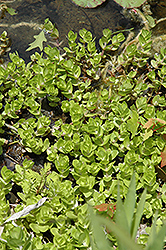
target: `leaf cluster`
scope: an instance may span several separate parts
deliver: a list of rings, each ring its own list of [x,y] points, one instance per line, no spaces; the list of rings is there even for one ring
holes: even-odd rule
[[[160,54],[150,60],[149,53],[151,44],[149,31],[143,30],[139,38],[139,44],[130,44],[121,51],[121,44],[125,39],[122,33],[115,34],[107,28],[103,32],[103,36],[100,40],[101,52],[98,51],[91,33],[84,29],[79,31],[79,41],[76,33],[70,31],[68,35],[69,46],[64,48],[65,54],[61,55],[59,49],[48,46],[44,48],[44,53],[35,53],[31,58],[31,62],[27,64],[19,56],[17,52],[10,54],[11,61],[5,66],[0,66],[0,126],[1,138],[0,142],[1,154],[3,153],[3,145],[6,141],[5,133],[9,132],[29,154],[46,155],[45,163],[38,173],[33,170],[34,162],[26,159],[15,166],[15,171],[11,171],[6,167],[2,167],[0,182],[0,195],[2,203],[0,207],[0,223],[3,224],[11,213],[9,204],[6,200],[6,195],[13,190],[11,185],[16,185],[23,190],[16,193],[20,201],[14,209],[15,213],[21,211],[24,207],[37,203],[43,196],[49,199],[41,206],[16,221],[18,228],[10,222],[6,223],[1,234],[2,249],[56,249],[90,249],[90,237],[91,231],[87,214],[87,203],[95,207],[101,204],[120,202],[117,197],[118,182],[121,198],[126,197],[131,177],[135,171],[136,199],[140,198],[143,188],[147,189],[143,214],[145,220],[151,225],[151,219],[156,210],[158,210],[157,224],[161,224],[166,215],[165,206],[166,199],[165,194],[166,186],[160,178],[165,178],[164,165],[165,159],[164,152],[166,145],[165,137],[166,131],[166,107],[165,94],[166,50],[162,49]],[[144,237],[139,241],[145,245],[148,237]],[[163,173],[162,177],[157,175],[158,170]],[[163,169],[160,168],[161,160]]]

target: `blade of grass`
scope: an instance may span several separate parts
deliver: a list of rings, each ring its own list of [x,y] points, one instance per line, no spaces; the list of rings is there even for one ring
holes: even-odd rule
[[[124,207],[128,223],[129,229],[130,232],[131,230],[132,222],[134,213],[136,197],[136,193],[135,180],[135,174],[133,174],[130,184],[126,198],[124,202]]]
[[[157,213],[156,211],[155,215],[151,229],[148,239],[147,246],[148,246],[152,245],[154,240],[156,236],[156,223],[157,217]]]
[[[155,216],[152,226],[149,236],[147,244],[146,250],[162,250],[163,248],[164,243],[164,239],[166,235],[166,223],[162,226],[158,233],[156,233],[156,224],[157,218],[157,214],[156,212]]]
[[[109,231],[113,232],[118,239],[121,244],[124,248],[126,250],[143,250],[141,246],[137,245],[133,239],[131,237],[129,233],[122,228],[122,225],[118,225],[110,220],[105,219],[107,218],[103,218],[103,217],[98,215],[97,217],[98,223],[106,225]],[[119,249],[120,250],[121,250],[120,246]]]
[[[142,194],[139,202],[137,208],[136,214],[135,214],[132,226],[132,229],[131,234],[133,239],[135,239],[137,232],[137,231],[139,227],[140,222],[143,212],[145,202],[146,198],[146,189],[145,189]]]
[[[98,250],[111,250],[113,249],[106,238],[106,237],[101,227],[101,224],[103,223],[100,223],[97,216],[93,214],[93,209],[89,206],[90,219],[92,227],[94,239]],[[93,248],[94,250],[94,247]]]
[[[129,230],[128,224],[126,216],[126,212],[125,211],[124,206],[120,197],[120,193],[119,189],[120,189],[118,185],[117,203],[116,210],[115,220],[118,225],[122,225],[123,229],[127,231],[129,233],[130,233]]]
[[[118,185],[117,203],[116,210],[115,220],[117,224],[117,225],[121,225],[122,229],[128,233],[130,233],[130,232],[129,228],[126,214],[124,206],[120,197],[120,191],[119,191],[120,189]],[[122,243],[121,245],[121,241],[118,240],[118,245],[120,250],[124,250],[126,249]]]

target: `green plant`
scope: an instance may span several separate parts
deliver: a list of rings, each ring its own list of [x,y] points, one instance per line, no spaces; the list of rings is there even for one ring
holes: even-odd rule
[[[1,4],[0,7],[1,12],[0,17],[0,19],[4,18],[4,17],[7,12],[11,15],[16,15],[17,14],[13,8],[10,8],[5,5],[6,4]]]
[[[114,33],[106,28],[100,41],[101,51],[97,50],[94,39],[89,31],[83,29],[77,34],[72,31],[68,32],[68,40],[69,46],[64,48],[65,53],[61,54],[57,47],[45,47],[43,53],[36,53],[31,56],[31,61],[27,64],[16,53],[10,54],[11,61],[5,66],[0,66],[0,103],[1,113],[0,117],[1,147],[1,153],[9,157],[8,151],[17,147],[22,149],[20,157],[17,161],[10,156],[11,161],[16,163],[14,171],[10,171],[6,166],[1,169],[0,189],[1,199],[5,208],[0,205],[0,222],[4,227],[0,237],[3,249],[7,248],[12,249],[90,249],[90,238],[91,230],[87,216],[87,203],[97,207],[103,204],[116,204],[118,184],[119,184],[121,198],[125,198],[127,194],[131,177],[134,171],[136,180],[136,198],[140,199],[142,190],[146,188],[147,192],[143,214],[150,228],[152,215],[158,210],[157,224],[161,224],[166,215],[165,206],[165,185],[161,179],[165,180],[165,149],[166,145],[165,136],[166,132],[165,85],[166,50],[161,49],[161,54],[150,59],[149,54],[151,47],[151,35],[149,31],[143,29],[138,41],[128,44],[121,51],[121,44],[126,39],[122,33]],[[41,206],[14,221],[20,229],[15,229],[15,225],[11,221],[5,222],[11,215],[11,207],[5,197],[14,191],[13,187],[17,187],[15,194],[18,198],[18,203],[14,202],[14,213],[19,212],[30,205],[34,205],[44,197],[49,198]],[[13,239],[19,239],[18,247],[9,245],[13,234]],[[44,159],[35,172],[36,162],[40,157]],[[147,238],[138,238],[141,244],[146,245]],[[48,29],[56,31],[51,23],[47,20]],[[112,211],[108,208],[105,215],[112,217]],[[29,238],[31,241],[27,247]],[[18,156],[17,151],[14,156]]]
[[[73,2],[82,7],[87,8],[94,8],[106,1],[107,0],[85,0],[87,1],[79,0],[72,0]],[[113,0],[116,2],[120,5],[125,8],[135,8],[140,6],[147,0],[138,0],[140,1],[136,0],[135,1],[127,0]]]
[[[44,50],[43,49],[43,43],[47,41],[47,38],[45,36],[45,32],[47,32],[52,37],[56,40],[57,40],[59,36],[59,32],[58,31],[55,27],[49,20],[48,17],[46,20],[45,18],[45,23],[42,27],[42,31],[38,34],[40,35],[34,35],[35,41],[29,44],[30,45],[29,48],[26,49],[26,51],[32,50],[33,49],[39,47],[40,51]]]
[[[93,249],[113,249],[106,238],[103,231],[101,229],[101,225],[107,226],[107,230],[116,235],[119,250],[132,249],[130,250],[137,249],[142,249],[139,245],[135,243],[136,234],[139,229],[140,220],[143,214],[143,208],[145,203],[146,197],[146,189],[143,193],[135,211],[136,199],[135,175],[133,175],[126,197],[123,203],[120,197],[120,193],[118,193],[117,199],[116,214],[115,223],[98,215],[94,215],[92,208],[89,208],[90,215],[89,218],[91,222],[93,230],[93,233],[91,237],[92,241]],[[156,229],[157,214],[156,212],[150,233],[148,239],[146,247],[144,249],[149,250],[162,250],[164,245],[164,239],[166,235],[166,223],[163,224],[157,232]]]
[[[106,1],[107,0],[96,0],[98,1],[90,0],[91,1],[87,0],[86,1],[78,0],[73,0],[74,3],[82,7],[87,8],[94,8]]]

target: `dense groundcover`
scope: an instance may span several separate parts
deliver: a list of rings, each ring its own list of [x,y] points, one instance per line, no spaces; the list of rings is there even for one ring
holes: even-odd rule
[[[68,35],[69,47],[64,48],[65,52],[62,56],[56,47],[44,47],[44,54],[35,53],[31,58],[31,62],[27,64],[21,59],[17,53],[10,54],[11,61],[5,66],[0,66],[0,100],[1,154],[7,151],[9,145],[17,144],[24,149],[23,153],[35,157],[44,156],[44,163],[37,172],[33,167],[33,161],[26,158],[19,164],[15,164],[15,169],[12,171],[5,166],[1,169],[0,188],[0,214],[1,234],[0,239],[1,249],[91,249],[91,229],[87,214],[87,204],[94,206],[109,202],[116,205],[117,195],[117,186],[119,182],[121,198],[125,198],[127,193],[131,177],[135,171],[137,197],[139,198],[146,187],[147,191],[142,222],[147,228],[151,226],[152,218],[156,210],[158,210],[157,225],[162,225],[162,221],[166,216],[165,204],[166,200],[166,191],[164,167],[166,163],[166,99],[166,49],[150,58],[151,36],[149,31],[143,30],[138,39],[121,49],[121,44],[124,40],[124,35],[120,33],[115,35],[108,29],[103,31],[103,36],[100,40],[101,52],[97,51],[91,32],[82,29],[79,33],[79,37],[71,30]],[[5,222],[12,214],[20,211],[29,205],[36,204],[41,198],[44,203],[15,220]],[[10,191],[14,192],[12,187],[15,187],[16,202],[8,201],[6,197]],[[147,234],[138,239],[140,243],[145,245],[147,240]],[[116,241],[109,231],[107,236],[117,245]]]

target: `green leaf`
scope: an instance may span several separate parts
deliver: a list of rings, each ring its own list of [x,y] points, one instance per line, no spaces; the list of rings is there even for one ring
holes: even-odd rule
[[[144,141],[151,137],[153,134],[153,130],[148,130],[150,131],[146,130],[143,138]]]
[[[84,156],[89,156],[91,154],[92,148],[92,143],[91,138],[87,135],[86,134],[82,143],[81,141],[80,147],[81,151]]]
[[[147,15],[145,16],[148,21],[150,27],[153,28],[157,25],[156,24],[155,21],[153,17],[149,15]]]
[[[107,0],[72,0],[74,3],[84,8],[94,8],[106,1]]]
[[[47,149],[50,145],[49,139],[47,137],[44,141],[42,151],[43,153],[46,149],[47,151]]]
[[[156,229],[156,224],[157,218],[157,214],[156,212],[155,216],[151,229],[148,240],[146,248],[146,250],[162,250],[164,245],[164,239],[166,235],[166,223],[164,223],[158,232],[157,234]]]
[[[105,225],[109,231],[113,232],[119,240],[120,242],[123,247],[122,249],[119,245],[119,250],[125,249],[126,250],[142,250],[142,248],[138,245],[136,244],[134,240],[132,240],[128,232],[124,230],[125,229],[121,227],[122,223],[119,225],[103,217],[98,215],[96,217],[93,213],[92,209],[89,209],[90,213],[90,218],[93,228],[93,235],[95,239],[95,241],[98,247],[97,249],[105,250],[114,249],[110,247],[112,245],[108,246],[107,241],[104,235],[103,236],[103,231],[101,230],[100,225]]]
[[[110,220],[110,221],[104,218],[100,217],[100,223],[105,224],[107,226],[108,230],[113,232],[119,240],[121,242],[121,246],[125,247],[123,249],[128,250],[142,250],[142,247],[136,244],[134,240],[132,240],[130,236],[121,226],[122,225],[118,225]],[[119,246],[119,250],[123,250],[122,249],[119,245],[118,248]]]
[[[36,233],[45,232],[49,229],[50,226],[48,225],[41,225],[33,223],[29,223],[31,224],[29,225],[32,230]]]
[[[20,227],[15,227],[11,229],[9,233],[9,236],[7,237],[7,241],[10,247],[12,247],[12,249],[19,249],[16,247],[20,246],[21,247],[24,243],[24,238],[23,240],[24,234],[23,229]]]
[[[135,71],[130,71],[128,75],[130,78],[134,78],[136,76],[137,72]]]
[[[13,172],[10,170],[5,166],[1,169],[1,174],[2,178],[6,181],[4,182],[8,182],[12,179],[13,175]]]
[[[79,31],[80,38],[81,37],[83,40],[80,41],[88,43],[92,40],[92,33],[91,32],[86,30],[86,29],[83,28],[83,29]]]
[[[139,159],[139,155],[135,153],[135,150],[132,150],[128,151],[126,155],[125,154],[125,158],[124,161],[132,165],[136,163]]]
[[[16,15],[18,13],[14,11],[16,11],[16,10],[12,8],[7,7],[7,12],[11,15]]]
[[[106,238],[104,233],[101,227],[101,220],[100,222],[99,217],[95,216],[92,208],[89,206],[90,219],[92,226],[94,240],[96,244],[98,250],[108,250],[113,249]],[[93,241],[93,238],[92,239]]]
[[[98,147],[98,149],[96,153],[97,156],[99,157],[96,159],[101,161],[101,163],[106,164],[110,163],[109,162],[109,152],[107,151],[102,147]]]
[[[31,240],[32,236],[30,235],[25,241],[24,245],[22,249],[23,250],[27,250],[32,249],[29,247],[32,247],[32,241]]]
[[[155,214],[155,218],[154,218],[153,222],[149,236],[147,246],[147,248],[151,246],[152,246],[156,236],[156,225],[157,215],[157,211]]]
[[[121,226],[121,227],[125,232],[129,234],[130,232],[129,228],[128,219],[126,213],[125,208],[120,197],[119,188],[118,186],[117,204],[116,209],[115,219],[118,226],[122,225]],[[124,245],[122,244],[121,239],[118,239],[118,243],[120,250],[124,250],[126,249]]]
[[[138,115],[136,111],[134,110],[132,111],[130,111],[130,113],[131,119],[127,121],[127,126],[128,132],[129,130],[132,134],[132,138],[131,136],[132,139],[135,135],[137,131],[138,125],[139,127],[138,120]]]
[[[135,182],[135,174],[133,174],[130,184],[126,198],[124,202],[124,207],[128,223],[129,229],[131,232],[131,227],[133,219],[134,212],[136,199],[136,195]]]
[[[166,224],[164,224],[161,229],[160,229],[158,233],[155,237],[153,241],[153,245],[149,246],[148,244],[147,246],[147,250],[163,250],[164,244],[164,239],[166,235]]]
[[[6,139],[2,138],[0,138],[0,146],[2,146],[6,141]]]
[[[15,227],[17,228],[13,228],[10,232],[10,236],[13,238],[18,239],[22,239],[23,237],[23,232],[21,228],[22,227]]]
[[[52,23],[49,19],[48,17],[46,20],[45,18],[45,23],[43,27],[43,29],[45,29],[49,34],[50,32],[51,37],[54,37],[54,39],[58,39],[59,37],[59,31],[56,29],[54,24],[52,24]]]
[[[146,188],[141,196],[140,200],[138,204],[136,213],[134,219],[133,223],[132,228],[131,234],[133,239],[135,239],[137,232],[137,231],[139,227],[140,222],[143,212],[145,202],[146,198]]]
[[[69,159],[67,155],[60,154],[58,155],[57,155],[55,160],[54,163],[57,169],[60,173],[61,174],[65,176],[69,175],[68,174],[69,164]]]
[[[0,148],[0,156],[3,152],[3,149],[1,145]]]
[[[36,35],[34,36],[35,40],[35,41],[29,44],[31,46],[27,49],[25,50],[28,51],[29,51],[35,48],[39,47],[42,52],[43,48],[43,42],[46,42],[47,40],[45,36],[43,29],[39,34],[40,35]]]

